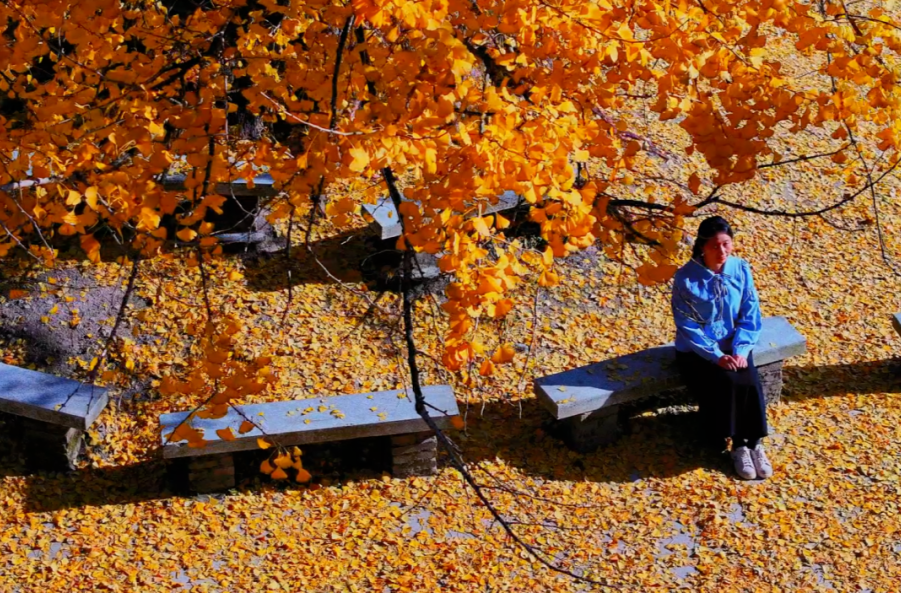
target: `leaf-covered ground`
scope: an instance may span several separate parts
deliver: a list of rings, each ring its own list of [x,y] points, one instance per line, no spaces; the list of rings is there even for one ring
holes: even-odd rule
[[[661,343],[672,336],[666,289],[636,286],[630,275],[591,252],[570,260],[562,287],[540,294],[532,357],[523,353],[492,382],[455,388],[467,413],[467,431],[453,435],[495,502],[521,533],[566,567],[631,589],[892,591],[901,577],[901,537],[898,513],[901,425],[897,355],[900,345],[888,317],[901,308],[897,279],[882,260],[872,224],[854,232],[840,231],[821,221],[766,219],[732,215],[741,255],[753,263],[765,315],[785,315],[808,339],[809,354],[789,361],[784,401],[770,409],[773,434],[769,441],[777,476],[763,483],[742,483],[733,477],[727,460],[700,447],[693,413],[645,414],[633,420],[631,435],[590,455],[573,454],[543,431],[546,418],[529,391],[531,377]],[[191,403],[164,399],[151,388],[141,398],[109,408],[96,426],[91,463],[72,475],[23,475],[15,450],[0,460],[0,563],[4,590],[149,590],[197,587],[201,590],[449,590],[470,591],[575,590],[581,586],[537,566],[512,546],[451,469],[443,466],[438,477],[397,480],[370,470],[323,473],[311,487],[274,485],[249,474],[238,490],[215,498],[174,495],[167,487],[157,449],[157,415]],[[254,329],[243,349],[276,355],[278,387],[256,398],[272,400],[399,387],[404,382],[393,319],[368,304],[373,295],[298,274],[311,268],[298,251],[293,302],[285,327],[280,322],[286,296],[279,257],[243,267],[236,259],[213,270],[227,287],[214,293],[218,303],[241,314]],[[186,327],[201,315],[196,276],[175,261],[157,265],[140,279],[140,293],[152,302],[139,329],[155,333],[155,340],[132,351],[136,375],[158,376],[188,362]],[[524,294],[521,312],[505,329],[504,341],[531,344],[534,294]],[[804,184],[802,179],[758,184],[760,195],[783,201],[785,183]],[[426,351],[435,350],[432,319],[423,312],[420,338]],[[885,207],[882,220],[890,237],[901,218]],[[396,298],[384,294],[376,303],[387,312],[396,310]],[[344,272],[349,286],[360,289],[351,261]],[[22,346],[9,343],[3,351],[12,363]],[[333,241],[334,249],[352,255],[357,247]],[[442,380],[431,364],[426,381]],[[493,327],[484,340],[499,339]],[[328,237],[320,257],[328,258]]]
[[[659,344],[672,338],[667,288],[639,286],[630,272],[592,249],[565,261],[560,287],[536,293],[536,283],[523,285],[517,309],[504,325],[479,328],[486,351],[508,342],[520,352],[492,378],[457,381],[439,369],[440,296],[420,301],[418,336],[427,383],[454,381],[467,429],[451,434],[493,502],[524,538],[564,568],[627,590],[774,591],[897,591],[901,576],[901,524],[897,509],[901,487],[901,405],[898,401],[901,343],[890,325],[890,314],[901,310],[901,281],[881,254],[880,227],[890,263],[900,252],[896,178],[889,178],[874,202],[870,198],[820,218],[769,218],[719,210],[735,223],[738,254],[752,263],[765,315],[785,315],[808,339],[808,354],[788,361],[783,401],[769,409],[772,434],[768,442],[777,475],[765,482],[744,483],[734,478],[727,458],[700,447],[695,413],[677,410],[645,413],[633,419],[629,435],[589,455],[574,454],[547,433],[547,418],[531,393],[531,378]],[[248,467],[237,490],[214,496],[184,496],[168,484],[159,451],[158,415],[198,403],[160,394],[161,377],[190,369],[205,314],[198,272],[177,258],[144,264],[130,339],[118,344],[106,380],[128,395],[110,406],[91,432],[90,461],[70,475],[24,473],[19,450],[0,430],[0,590],[397,591],[571,591],[591,588],[545,569],[515,548],[446,463],[435,478],[393,479],[377,465],[334,464],[335,451],[310,449],[314,482],[307,487],[270,482]],[[213,303],[221,315],[233,314],[246,323],[237,356],[271,355],[278,380],[254,402],[399,388],[406,383],[395,295],[367,291],[357,270],[370,250],[354,230],[323,227],[316,237],[317,253],[335,278],[328,277],[300,245],[292,252],[290,312],[284,256],[227,259],[212,266]],[[43,276],[43,289],[1,305],[45,309],[46,340],[80,331],[79,340],[98,340],[107,320],[73,323],[96,290],[121,290],[126,271],[113,263],[85,269],[73,262]],[[725,192],[759,206],[797,210],[840,197],[839,180],[806,163]],[[0,357],[9,364],[26,364],[30,345],[26,339],[0,343]],[[821,139],[805,133],[786,140],[791,156],[814,151]],[[66,362],[74,376],[85,376],[90,349]],[[676,177],[682,161],[648,165]],[[672,125],[641,130],[664,141]]]

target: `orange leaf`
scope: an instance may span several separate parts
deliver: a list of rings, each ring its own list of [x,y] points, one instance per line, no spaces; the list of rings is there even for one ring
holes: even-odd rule
[[[260,449],[264,449],[264,450],[269,448],[272,447],[272,444],[267,442],[261,437],[260,436],[257,440],[258,445]]]
[[[230,427],[227,427],[223,429],[216,430],[216,434],[224,441],[232,441],[236,438],[232,431]]]
[[[245,434],[249,432],[255,428],[255,425],[251,422],[246,420],[242,422],[239,428],[239,434]]]
[[[464,428],[465,424],[461,416],[455,415],[450,420],[452,427],[458,430],[462,430]]]
[[[282,468],[278,468],[270,474],[270,478],[277,480],[282,480],[288,477],[286,472]]]
[[[299,483],[303,483],[307,482],[311,479],[311,475],[306,469],[300,469],[297,471],[297,475],[295,479]]]
[[[514,358],[515,354],[515,348],[510,344],[504,344],[495,351],[491,358],[491,361],[496,364],[503,364],[511,362]]]

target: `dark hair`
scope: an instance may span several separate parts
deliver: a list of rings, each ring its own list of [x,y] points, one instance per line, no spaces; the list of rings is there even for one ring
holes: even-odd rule
[[[730,237],[734,237],[733,230],[727,221],[723,218],[719,216],[711,216],[701,222],[698,228],[698,233],[692,249],[692,259],[703,259],[703,250],[707,241],[720,233],[725,233]]]

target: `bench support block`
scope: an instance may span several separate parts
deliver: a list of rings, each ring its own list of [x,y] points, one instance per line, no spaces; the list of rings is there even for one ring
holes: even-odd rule
[[[31,468],[56,471],[67,471],[76,469],[76,460],[83,450],[83,431],[76,429],[22,417],[15,419],[21,431],[27,465]]]
[[[592,412],[571,417],[563,420],[563,439],[570,448],[578,452],[589,452],[600,446],[614,441],[622,434],[622,428],[619,417],[619,411],[617,405]]]
[[[765,400],[767,406],[777,403],[781,400],[781,395],[783,384],[782,372],[783,364],[781,360],[769,364],[757,366],[757,368]]]
[[[398,478],[404,478],[412,476],[429,476],[437,473],[437,438],[432,431],[391,436],[393,475]]]
[[[187,463],[188,469],[188,485],[191,491],[199,493],[207,493],[231,489],[236,486],[233,455],[229,453],[215,455],[190,458]]]

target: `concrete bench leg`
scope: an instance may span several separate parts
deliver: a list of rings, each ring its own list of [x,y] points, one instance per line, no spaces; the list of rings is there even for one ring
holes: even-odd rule
[[[424,476],[437,474],[437,438],[432,431],[391,436],[393,472],[394,477],[402,478],[413,476]]]
[[[32,468],[59,471],[75,470],[77,457],[83,452],[83,431],[77,429],[21,417],[18,421],[24,445],[27,465]]]
[[[777,361],[769,364],[758,366],[757,369],[764,395],[765,401],[768,406],[781,400],[781,393],[783,385],[782,373],[783,365],[783,361]]]
[[[622,433],[622,428],[620,420],[618,407],[614,406],[586,414],[579,415],[565,419],[562,434],[565,442],[572,449],[578,452],[589,452],[600,446],[615,441]]]
[[[188,485],[191,491],[199,493],[206,493],[227,490],[236,486],[234,460],[232,454],[225,453],[219,455],[190,458],[187,463],[188,473]]]

